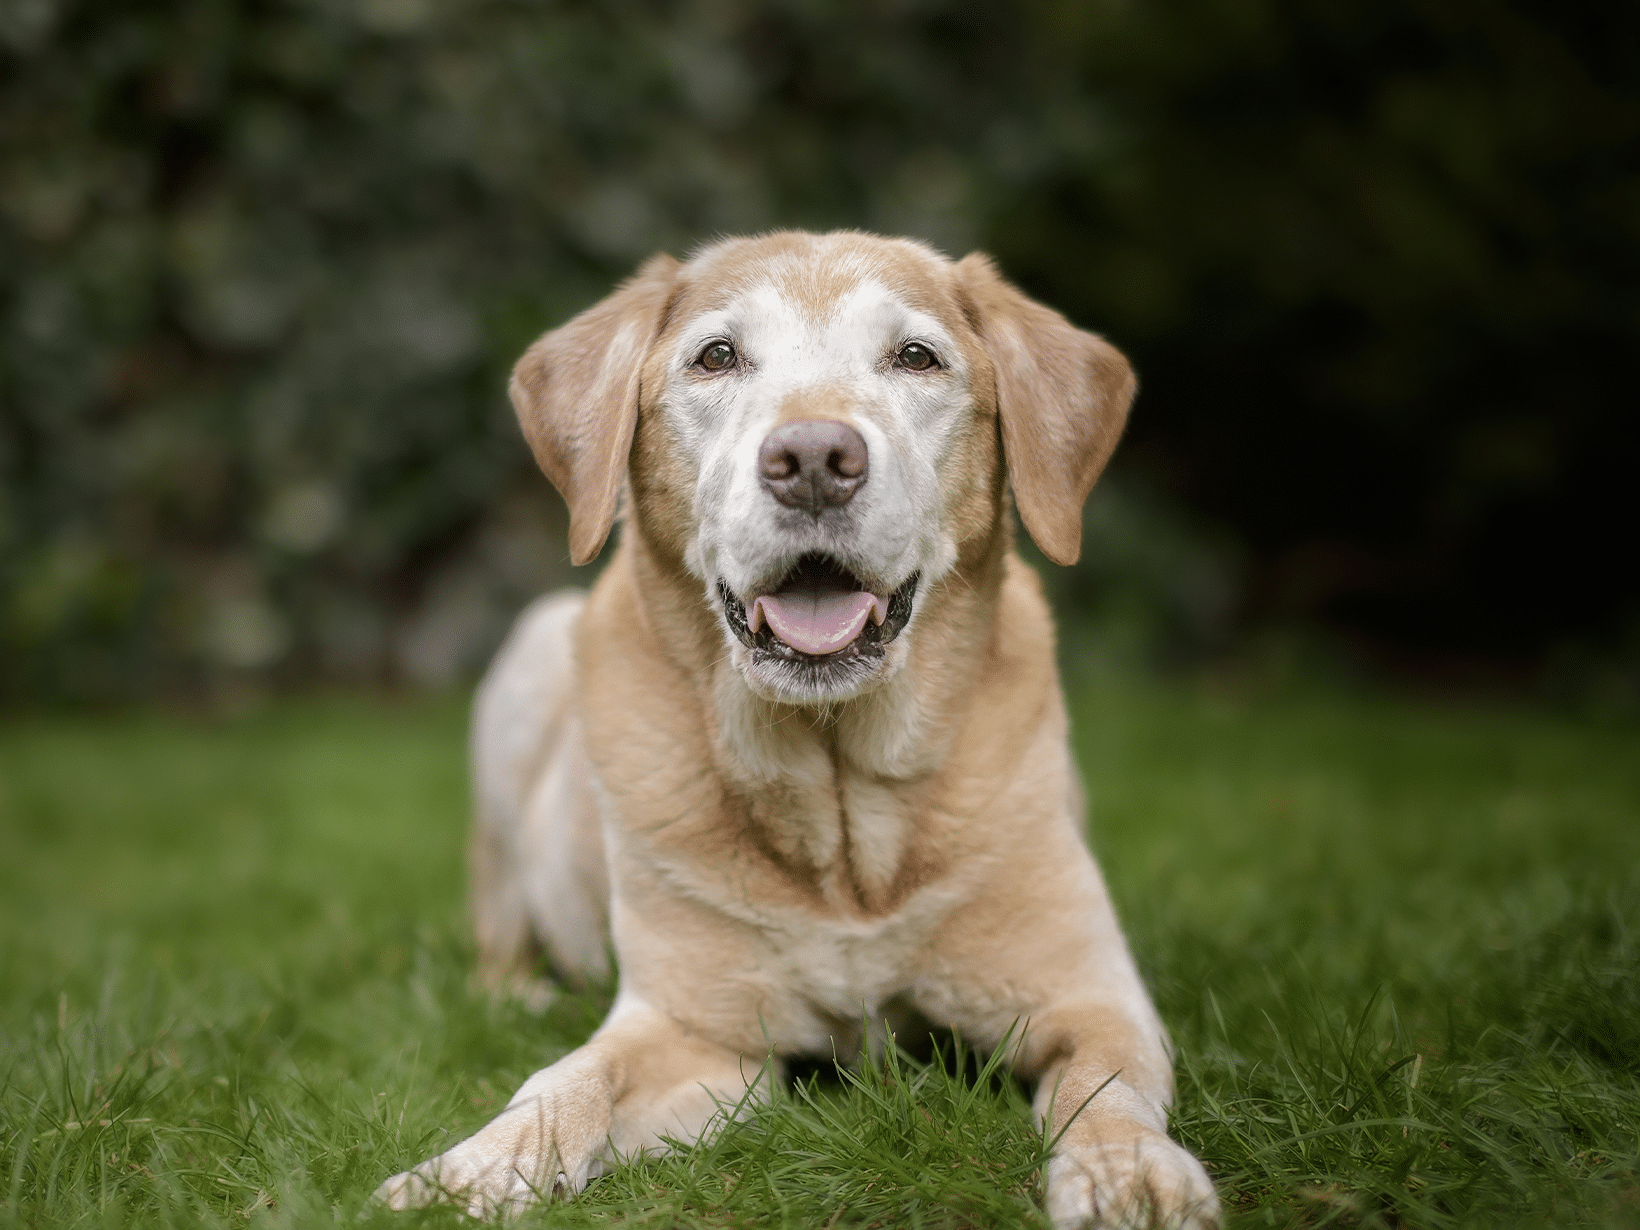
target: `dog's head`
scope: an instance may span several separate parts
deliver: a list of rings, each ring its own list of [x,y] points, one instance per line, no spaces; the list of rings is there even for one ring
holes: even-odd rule
[[[647,541],[677,560],[699,581],[741,675],[760,696],[795,703],[845,700],[884,682],[903,665],[922,607],[973,545],[993,540],[1001,517],[1004,470],[1025,527],[1049,559],[1071,564],[1080,552],[1081,506],[1120,435],[1136,382],[1118,351],[1010,287],[981,254],[954,263],[920,243],[851,233],[786,233],[714,243],[685,263],[657,256],[608,298],[537,341],[516,365],[512,400],[536,458],[569,505],[571,557],[580,564],[596,555],[610,531],[629,468],[634,512]]]

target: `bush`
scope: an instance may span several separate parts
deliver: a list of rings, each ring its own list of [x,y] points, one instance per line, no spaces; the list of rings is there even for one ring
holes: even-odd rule
[[[1326,618],[1394,643],[1528,658],[1557,640],[1614,626],[1640,593],[1635,570],[1613,567],[1635,363],[1637,40],[1633,15],[1614,7],[1277,2],[816,5],[806,1],[562,5],[524,0],[25,0],[0,12],[0,696],[109,696],[258,676],[450,677],[473,668],[527,594],[567,579],[561,510],[531,469],[501,392],[507,366],[532,335],[596,298],[649,251],[774,225],[855,226],[921,235],[953,252],[989,245],[1025,286],[1132,351],[1146,381],[1132,439],[1119,460],[1168,527],[1145,558],[1200,556],[1167,536],[1204,516],[1246,561],[1243,610],[1255,618]]]

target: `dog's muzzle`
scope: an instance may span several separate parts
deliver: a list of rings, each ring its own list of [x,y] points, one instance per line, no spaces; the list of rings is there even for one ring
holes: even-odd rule
[[[813,554],[804,556],[772,589],[754,598],[751,612],[720,577],[717,586],[729,630],[740,642],[758,654],[791,663],[829,664],[857,658],[879,657],[909,622],[920,573],[915,573],[886,596],[873,595],[844,566],[827,557]]]

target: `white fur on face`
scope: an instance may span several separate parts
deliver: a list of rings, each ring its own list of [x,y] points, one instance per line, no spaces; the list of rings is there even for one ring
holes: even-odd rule
[[[875,280],[864,278],[820,318],[767,283],[749,290],[724,308],[695,317],[680,333],[669,357],[670,380],[659,402],[698,477],[694,495],[695,532],[684,560],[715,606],[720,580],[750,608],[753,598],[776,585],[805,553],[820,552],[840,560],[875,593],[886,595],[919,573],[917,600],[954,564],[958,547],[946,524],[939,473],[973,416],[968,370],[956,342],[937,319],[913,308]],[[821,399],[822,415],[845,417],[864,436],[869,454],[868,478],[845,506],[815,515],[779,504],[759,479],[758,452],[789,400],[809,392]],[[857,685],[835,695],[790,696],[751,668],[750,651],[731,638],[737,664],[756,690],[775,699],[836,700],[865,689]],[[732,343],[740,359],[735,369],[708,375],[693,365],[706,344],[720,337]],[[895,355],[912,340],[932,349],[940,366],[918,373],[894,366]],[[904,661],[904,641],[917,620],[914,602],[912,618],[865,684],[882,682]]]

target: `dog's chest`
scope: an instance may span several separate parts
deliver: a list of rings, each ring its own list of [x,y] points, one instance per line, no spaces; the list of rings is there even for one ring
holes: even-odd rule
[[[782,990],[810,1006],[817,1019],[828,1027],[859,1022],[862,1012],[874,1017],[882,1006],[908,992],[927,963],[928,943],[955,903],[957,894],[949,884],[927,887],[914,894],[900,909],[875,921],[791,912],[786,918],[772,919],[766,933],[772,974]]]
[[[861,771],[836,754],[809,756],[790,772],[734,792],[746,850],[783,889],[770,900],[801,903],[805,913],[825,921],[826,949],[850,952],[869,935],[873,945],[890,943],[919,911],[909,908],[913,896],[935,878],[944,865],[931,838],[941,825],[929,801],[926,783],[896,781]]]
[[[969,889],[965,877],[930,848],[943,826],[924,789],[852,772],[846,762],[829,774],[753,794],[746,802],[750,829],[771,878],[779,878],[784,892],[752,895],[752,912],[762,938],[764,974],[790,1004],[797,1042],[811,1032],[822,1039],[877,1015],[882,1007],[908,991],[927,964],[930,943]],[[746,909],[749,899],[736,893],[731,909]]]
[[[944,873],[947,859],[938,839],[944,828],[939,808],[939,756],[885,756],[883,739],[861,738],[858,720],[811,724],[731,702],[719,704],[716,756],[742,868],[756,863],[766,886],[777,891],[763,900],[794,903],[819,916],[882,928],[891,915],[901,914],[914,893]],[[874,699],[871,710],[885,708],[884,699]]]

